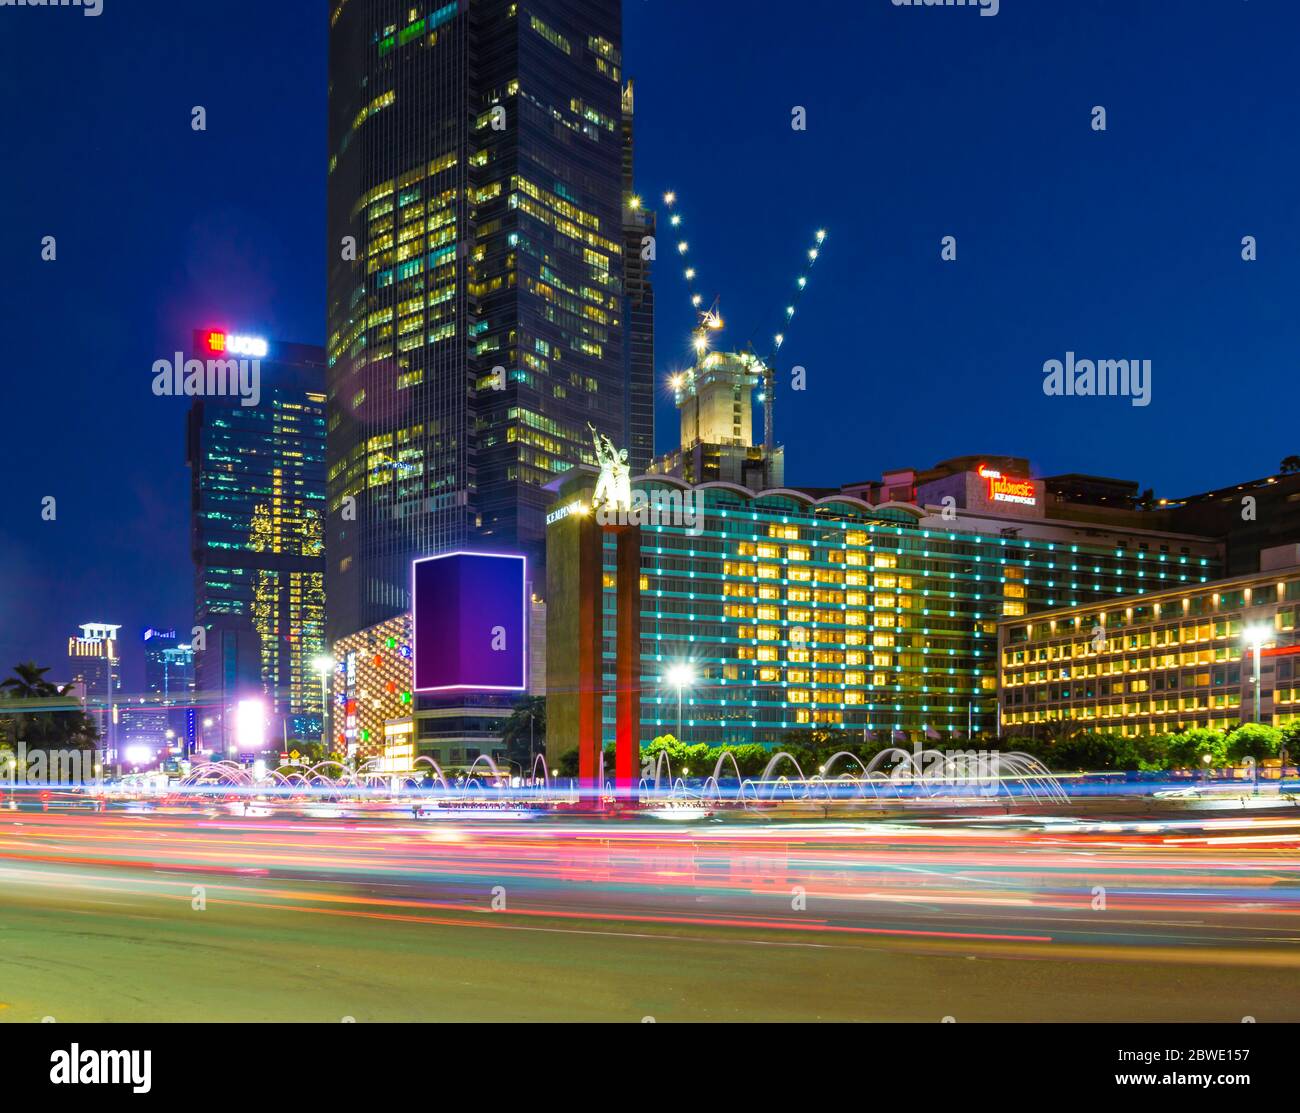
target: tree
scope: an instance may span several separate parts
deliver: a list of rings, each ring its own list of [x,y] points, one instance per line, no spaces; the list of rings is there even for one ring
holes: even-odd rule
[[[1141,768],[1143,756],[1135,740],[1113,732],[1088,732],[1077,734],[1059,741],[1052,746],[1050,768],[1086,771],[1132,771]]]
[[[525,776],[530,776],[536,753],[545,752],[546,720],[546,697],[529,697],[519,700],[502,726],[501,737],[508,759],[523,769]]]
[[[296,750],[299,754],[299,762],[304,765],[311,766],[327,759],[327,743],[313,739],[306,740],[293,740],[290,746],[291,750]]]
[[[13,667],[14,675],[0,682],[0,688],[13,698],[27,700],[55,698],[63,694],[63,690],[45,679],[45,674],[50,671],[48,667],[39,667],[33,660]]]
[[[58,686],[44,678],[49,669],[30,661],[14,666],[14,675],[0,682],[0,714],[5,720],[5,732],[16,742],[22,742],[30,749],[50,750],[63,749],[90,750],[96,746],[97,732],[95,724],[78,706],[69,706],[74,700],[71,685]]]
[[[1280,729],[1280,749],[1285,751],[1285,757],[1288,765],[1293,765],[1300,761],[1300,720]]]
[[[1300,473],[1300,455],[1289,455],[1282,460],[1280,464],[1280,473],[1285,475]]]
[[[704,743],[687,744],[680,741],[669,733],[657,737],[641,749],[641,766],[652,771],[657,768],[661,754],[665,754],[674,778],[687,774],[699,777],[708,777],[712,772],[712,766],[709,762],[710,748]]]
[[[1226,760],[1223,734],[1216,730],[1198,728],[1167,736],[1167,751],[1171,768],[1201,769],[1207,766],[1222,765]],[[1205,761],[1207,754],[1211,760]]]
[[[1228,760],[1237,765],[1250,758],[1257,762],[1277,756],[1280,748],[1281,740],[1281,733],[1277,728],[1259,723],[1247,723],[1238,727],[1227,736],[1224,749]]]

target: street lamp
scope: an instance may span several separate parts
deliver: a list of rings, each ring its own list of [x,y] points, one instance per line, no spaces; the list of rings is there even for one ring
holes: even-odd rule
[[[1254,721],[1258,724],[1261,720],[1261,650],[1264,644],[1273,638],[1274,632],[1270,627],[1263,625],[1256,625],[1245,629],[1243,636],[1245,643],[1253,649],[1254,653],[1253,678],[1254,692]]]
[[[684,688],[692,685],[695,680],[695,672],[689,664],[678,664],[669,668],[665,678],[677,689],[678,713],[678,733],[677,738],[679,743],[683,742],[682,734],[683,716],[682,709]]]
[[[321,677],[322,707],[322,756],[327,758],[330,754],[329,731],[328,727],[330,703],[327,687],[328,679],[334,671],[335,665],[332,657],[325,655],[319,655],[313,659],[312,665]]]

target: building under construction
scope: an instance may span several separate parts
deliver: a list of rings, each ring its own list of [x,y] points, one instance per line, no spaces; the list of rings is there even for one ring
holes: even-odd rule
[[[742,352],[713,350],[712,339],[724,326],[717,298],[707,310],[700,309],[705,300],[696,285],[699,275],[690,258],[690,242],[679,238],[675,247],[685,263],[684,276],[698,321],[692,340],[696,358],[694,366],[669,378],[680,417],[680,446],[653,461],[648,474],[674,477],[691,484],[720,481],[734,483],[756,492],[784,486],[784,448],[774,443],[775,365],[785,338],[783,330],[774,334],[770,354],[761,358],[752,346]],[[819,229],[808,253],[805,272],[797,277],[789,304],[784,308],[783,327],[791,322],[827,235]],[[680,232],[683,218],[676,210],[677,194],[670,192],[663,197],[671,228]],[[755,390],[763,410],[762,440],[755,444],[752,409]]]
[[[691,370],[672,376],[671,383],[680,417],[680,447],[653,461],[649,473],[677,477],[691,484],[715,481],[732,482],[756,491],[784,485],[784,448],[754,443],[752,406],[754,391],[763,385],[763,364],[750,353],[705,351]]]

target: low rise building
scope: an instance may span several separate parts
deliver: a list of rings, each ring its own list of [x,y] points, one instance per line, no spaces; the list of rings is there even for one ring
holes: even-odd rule
[[[504,723],[522,696],[481,694],[469,708],[464,700],[414,694],[411,618],[408,612],[339,640],[333,647],[332,733],[335,750],[363,760],[379,756],[393,769],[409,756],[433,758],[444,770],[466,768],[484,754],[501,764],[507,757],[500,737]],[[545,604],[534,598],[529,613],[529,694],[545,695]]]

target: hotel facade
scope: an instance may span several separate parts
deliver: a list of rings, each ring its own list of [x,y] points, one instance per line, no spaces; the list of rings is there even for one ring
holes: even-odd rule
[[[1300,649],[1295,638],[1300,605],[1300,546],[1292,545],[1262,552],[1261,572],[1099,603],[1047,610],[1027,621],[1010,618],[999,625],[1000,713],[1003,734],[1028,734],[1042,725],[1065,721],[1134,737],[1194,728],[1226,729],[1254,719],[1254,636],[1260,649],[1260,722],[1283,728],[1300,722]]]
[[[843,732],[847,741],[880,731],[915,739],[991,734],[998,728],[998,623],[1059,607],[1106,603],[1142,593],[1203,585],[1221,574],[1220,547],[1208,539],[1048,518],[1043,481],[1029,477],[1023,460],[949,461],[906,490],[917,501],[900,503],[878,484],[857,484],[838,489],[776,489],[759,492],[725,481],[692,486],[668,476],[645,476],[633,481],[635,523],[641,531],[639,589],[641,743],[678,730],[678,691],[668,678],[675,666],[686,666],[693,680],[681,693],[681,735],[686,743],[779,745],[788,733],[816,729]],[[596,475],[581,468],[551,486],[556,498],[549,520],[548,722],[554,759],[574,742],[579,656],[567,645],[561,594],[572,603],[581,593],[564,555],[575,548],[565,537],[590,510]],[[612,740],[614,716],[617,562],[613,535],[606,537],[602,586],[604,619],[603,738]]]

